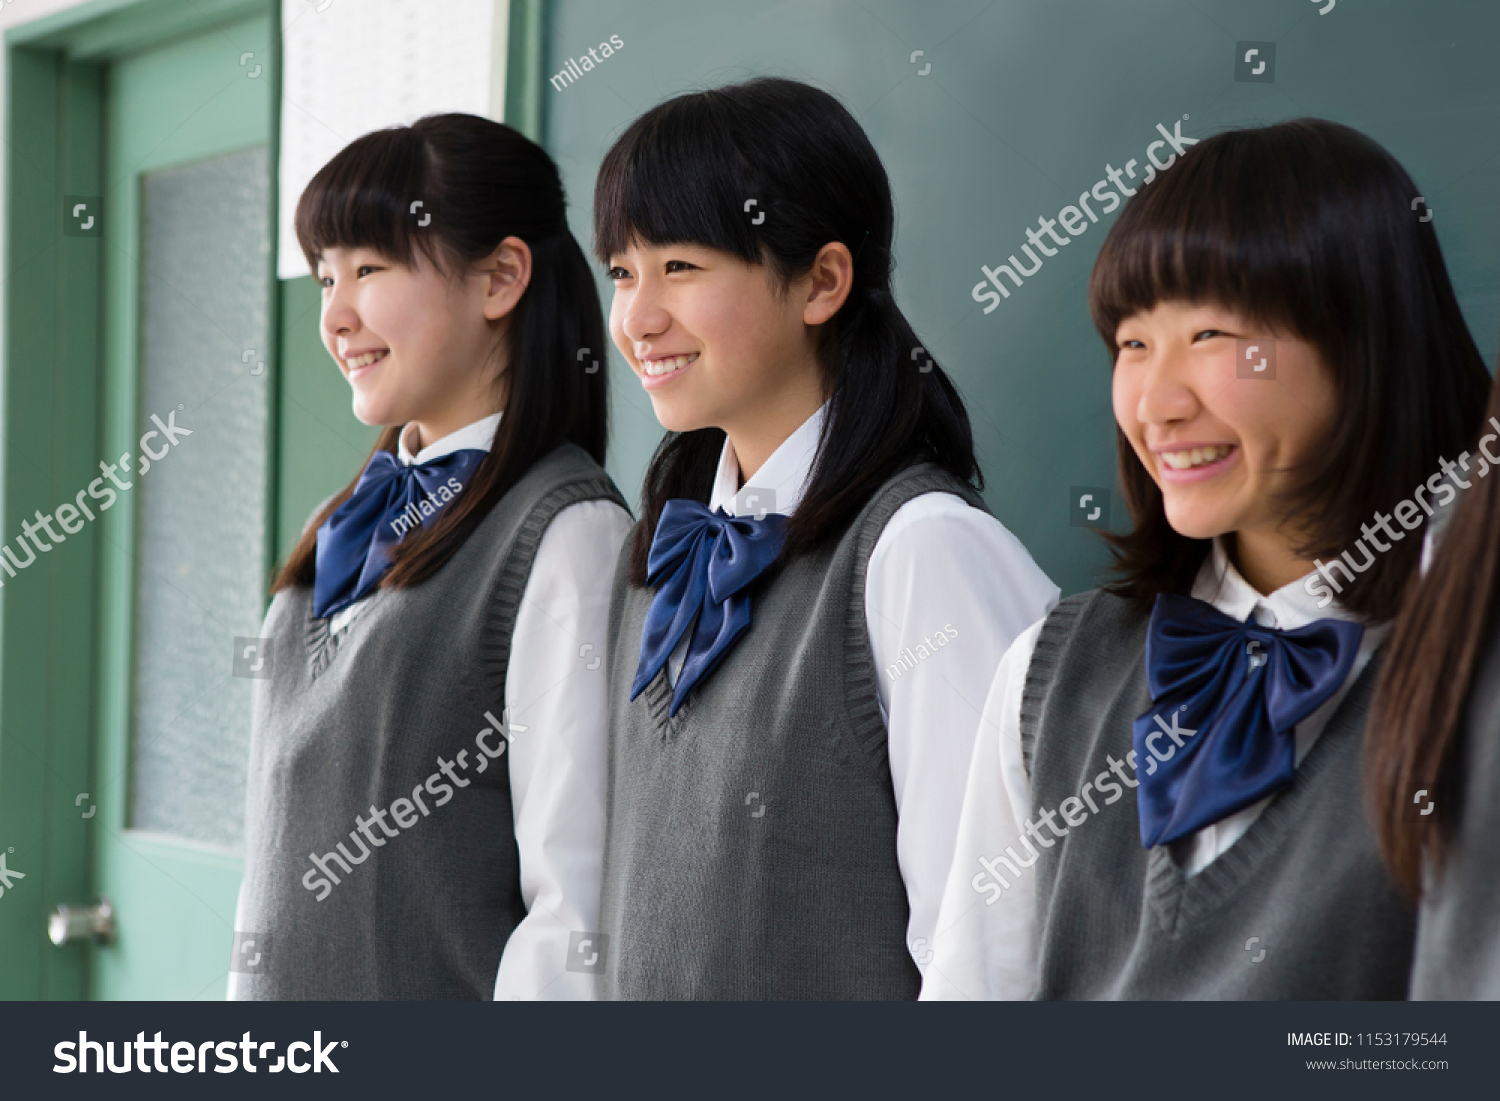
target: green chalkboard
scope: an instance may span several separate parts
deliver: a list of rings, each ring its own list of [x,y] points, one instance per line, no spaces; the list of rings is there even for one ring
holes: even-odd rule
[[[547,5],[543,83],[545,143],[563,168],[574,232],[588,248],[592,183],[607,146],[636,115],[673,94],[767,74],[803,79],[838,95],[865,127],[891,175],[897,206],[897,294],[920,337],[966,394],[992,508],[1066,594],[1092,587],[1109,560],[1096,534],[1072,521],[1072,487],[1115,486],[1109,358],[1088,317],[1085,289],[1094,258],[1114,217],[1091,198],[1092,221],[1025,281],[1005,298],[971,297],[977,282],[1028,242],[1024,233],[1133,160],[1138,183],[1152,153],[1162,162],[1173,151],[1156,127],[1188,137],[1311,115],[1355,126],[1386,146],[1414,176],[1430,209],[1474,337],[1492,364],[1500,331],[1500,208],[1494,200],[1500,164],[1500,3],[1487,0],[895,0],[555,0]],[[613,352],[614,410],[610,471],[633,502],[660,430],[632,373]],[[547,80],[613,36],[624,45],[574,79]],[[1116,490],[1111,526],[1129,526]],[[599,269],[600,293],[607,306],[611,290]]]

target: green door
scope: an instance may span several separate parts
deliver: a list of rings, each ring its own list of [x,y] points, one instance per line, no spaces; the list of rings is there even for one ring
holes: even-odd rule
[[[3,532],[7,555],[0,596],[0,847],[20,874],[0,899],[0,997],[223,998],[230,966],[241,859],[251,688],[266,659],[255,645],[271,558],[278,314],[273,274],[276,4],[271,0],[96,0],[8,33],[10,163],[7,187],[6,307]],[[113,942],[47,936],[54,907],[84,907],[106,897],[113,907]]]
[[[125,507],[102,515],[100,594],[94,861],[94,892],[112,900],[118,931],[116,943],[95,953],[89,993],[96,998],[223,998],[230,963],[241,844],[251,685],[265,663],[252,640],[260,623],[268,558],[272,199],[270,146],[275,82],[270,21],[262,16],[226,24],[114,62],[105,73],[103,222],[113,230],[103,260],[103,455],[130,461],[118,476]]]

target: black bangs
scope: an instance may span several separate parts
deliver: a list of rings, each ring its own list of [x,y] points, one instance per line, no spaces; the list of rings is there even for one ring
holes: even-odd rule
[[[298,240],[311,270],[316,272],[319,257],[327,248],[370,248],[407,267],[412,267],[419,250],[440,270],[444,270],[443,256],[434,236],[421,231],[440,215],[422,134],[410,126],[371,132],[349,144],[313,177],[298,202],[294,223]]]
[[[763,254],[755,227],[774,214],[778,203],[747,154],[736,144],[735,135],[746,128],[739,104],[715,91],[669,101],[636,120],[609,151],[599,170],[594,201],[594,251],[603,264],[637,240],[655,246],[692,243],[723,250],[748,263],[760,263]]]
[[[1363,279],[1358,265],[1390,263],[1389,238],[1379,240],[1405,210],[1405,199],[1369,182],[1403,173],[1380,147],[1352,129],[1321,120],[1302,119],[1269,127],[1221,134],[1186,152],[1127,205],[1102,248],[1090,281],[1090,306],[1094,323],[1112,353],[1119,323],[1168,300],[1218,304],[1262,325],[1319,343],[1340,336],[1329,313],[1330,295],[1346,308]],[[1414,255],[1417,235],[1414,226],[1404,227]]]
[[[597,176],[594,205],[594,252],[603,264],[636,241],[651,245],[696,244],[724,251],[747,263],[767,263],[783,283],[804,271],[823,244],[842,241],[855,256],[858,282],[888,288],[894,213],[888,178],[876,152],[852,115],[829,93],[795,81],[763,77],[735,85],[683,95],[654,107],[632,123],[606,154]]]

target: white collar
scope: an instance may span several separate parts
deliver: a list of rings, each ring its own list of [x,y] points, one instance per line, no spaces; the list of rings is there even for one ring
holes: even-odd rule
[[[1306,590],[1305,582],[1315,571],[1293,581],[1264,596],[1249,584],[1234,566],[1225,550],[1223,536],[1213,539],[1212,551],[1200,568],[1191,593],[1194,598],[1204,601],[1223,613],[1243,623],[1253,611],[1257,624],[1287,630],[1294,630],[1323,617],[1364,624],[1363,619],[1347,609],[1336,599],[1321,609],[1315,596]],[[1371,628],[1367,625],[1365,634],[1383,633],[1386,626]]]
[[[415,439],[415,423],[410,421],[399,433],[397,456],[402,465],[423,463],[461,449],[490,450],[496,430],[503,411],[491,414],[467,425],[429,444],[413,455],[408,445]]]
[[[752,483],[742,488],[740,484],[740,468],[731,442],[726,435],[708,508],[713,511],[722,505],[729,516],[737,515],[737,507],[742,507],[748,512],[757,513],[763,510],[790,516],[799,505],[807,489],[827,407],[826,401],[777,447],[754,475]]]

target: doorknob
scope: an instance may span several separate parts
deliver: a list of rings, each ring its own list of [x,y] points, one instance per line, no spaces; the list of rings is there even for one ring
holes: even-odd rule
[[[48,917],[48,936],[54,945],[61,946],[73,941],[91,939],[97,944],[108,945],[115,941],[116,929],[113,906],[108,896],[101,896],[100,901],[94,906],[79,906],[59,905]]]

